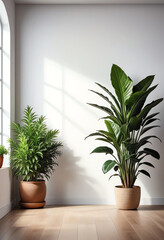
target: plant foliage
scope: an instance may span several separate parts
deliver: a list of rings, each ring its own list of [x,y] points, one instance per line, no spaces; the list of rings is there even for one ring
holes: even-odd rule
[[[11,124],[11,128],[14,134],[14,139],[10,138],[9,140],[11,148],[10,164],[15,176],[17,177],[22,176],[22,179],[26,181],[34,181],[45,178],[49,179],[50,175],[54,170],[54,166],[58,165],[56,161],[57,157],[61,154],[60,148],[62,145],[62,143],[57,141],[56,139],[59,132],[58,130],[48,130],[45,121],[45,117],[43,116],[38,117],[33,110],[33,108],[28,105],[24,112],[24,117],[22,120],[22,124],[17,123],[13,122]]]
[[[2,145],[0,145],[0,156],[2,156],[8,154],[8,152],[6,148]]]
[[[113,65],[111,71],[111,82],[117,96],[115,96],[105,87],[98,83],[96,83],[107,95],[102,94],[93,90],[90,90],[102,98],[108,103],[108,107],[90,103],[88,104],[105,112],[107,116],[103,118],[106,126],[106,130],[98,130],[85,138],[94,136],[98,140],[108,143],[109,146],[99,146],[90,153],[103,153],[111,155],[112,158],[106,161],[103,165],[102,169],[104,173],[106,173],[113,169],[118,173],[111,176],[119,176],[121,180],[123,187],[132,188],[139,174],[141,173],[149,177],[151,176],[145,169],[139,169],[145,165],[154,168],[154,165],[148,162],[143,161],[145,156],[149,155],[156,159],[160,158],[159,153],[153,149],[144,147],[146,144],[150,143],[150,139],[155,138],[160,140],[157,136],[151,135],[144,135],[150,130],[160,126],[151,124],[160,119],[156,118],[159,113],[150,114],[150,111],[160,103],[163,99],[161,98],[146,104],[147,97],[157,86],[157,85],[150,87],[154,79],[154,76],[149,76],[142,80],[137,84],[133,86],[133,82],[118,65]]]

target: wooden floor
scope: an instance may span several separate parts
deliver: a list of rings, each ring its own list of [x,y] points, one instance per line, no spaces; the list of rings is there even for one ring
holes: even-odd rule
[[[115,207],[109,206],[66,206],[64,207],[49,207],[41,209],[33,209],[29,210],[21,209],[14,210],[0,220],[0,240],[116,240],[120,239],[127,240],[135,240],[139,239],[146,240],[164,240],[164,206],[141,206],[138,210],[130,211],[117,210]]]

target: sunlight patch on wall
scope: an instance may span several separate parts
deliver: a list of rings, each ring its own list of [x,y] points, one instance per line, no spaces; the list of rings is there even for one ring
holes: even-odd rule
[[[62,158],[62,163],[60,163],[59,167],[63,164],[62,170],[58,177],[58,181],[65,168],[66,172],[63,177],[67,183],[70,181],[71,176],[77,174],[72,174],[69,177],[69,169],[73,167],[75,172],[81,169],[81,173],[79,173],[76,182],[81,181],[80,175],[83,173],[86,180],[94,179],[91,183],[87,183],[88,187],[91,184],[91,188],[96,192],[102,191],[104,176],[101,170],[101,165],[100,156],[96,155],[92,157],[90,153],[97,143],[93,139],[85,140],[85,137],[98,128],[99,122],[97,121],[98,117],[97,113],[89,107],[86,103],[88,100],[93,102],[96,100],[96,96],[91,95],[88,89],[92,88],[94,80],[87,77],[67,67],[61,65],[49,59],[45,59],[44,64],[44,81],[43,94],[44,98],[43,109],[43,113],[47,118],[48,127],[60,129],[60,136],[64,145]],[[70,185],[71,189],[73,184],[76,192],[76,188],[79,188],[78,184],[73,183]],[[81,183],[81,187],[83,190],[86,188],[86,184]],[[99,175],[99,183],[96,181]],[[68,162],[70,162],[69,167],[67,168]],[[59,173],[59,169],[58,169],[57,173]],[[85,186],[83,189],[82,185]]]
[[[90,130],[90,126],[93,126],[94,119],[96,114],[91,111],[86,103],[89,98],[89,93],[88,89],[91,81],[90,79],[80,74],[49,59],[45,59],[44,64],[44,115],[46,115],[49,122],[50,127],[55,127],[60,129],[65,142],[69,145],[69,147],[75,150],[75,154],[79,154],[82,155],[83,151],[83,147],[84,139]]]
[[[63,102],[62,89],[62,67],[58,64],[53,62],[53,61],[46,59],[44,62],[44,87],[43,89],[44,93],[43,97],[44,99],[43,114],[47,117],[49,126],[53,129],[55,125],[57,129],[62,129],[62,106]]]

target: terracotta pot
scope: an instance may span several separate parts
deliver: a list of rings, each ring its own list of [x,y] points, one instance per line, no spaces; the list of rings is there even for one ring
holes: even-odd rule
[[[124,188],[121,186],[116,186],[115,188],[115,192],[116,204],[119,209],[123,209],[128,210],[137,209],[139,205],[140,201],[141,190],[139,186],[133,186],[133,188]]]
[[[4,157],[2,156],[4,155],[0,156],[0,168],[2,168],[3,162]]]
[[[46,186],[45,181],[33,181],[29,182],[25,181],[20,181],[19,190],[21,199],[21,203],[20,201],[21,206],[29,208],[34,208],[43,207],[45,204],[46,188]]]

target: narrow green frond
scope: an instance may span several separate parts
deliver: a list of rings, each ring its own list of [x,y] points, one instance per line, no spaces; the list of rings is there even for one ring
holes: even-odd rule
[[[114,176],[119,176],[120,178],[120,175],[118,174],[114,174],[110,176],[108,180],[109,180]]]
[[[86,103],[91,106],[99,109],[107,113],[107,114],[114,115],[111,109],[110,109],[106,107],[97,105],[98,104]]]
[[[153,118],[159,114],[159,112],[151,114],[144,118],[143,122],[142,123],[143,126],[145,122]]]
[[[102,153],[109,154],[113,154],[113,150],[110,148],[106,146],[102,146],[95,148],[91,153],[91,154],[94,153]]]
[[[163,101],[163,98],[159,98],[161,99],[158,99],[154,101],[153,101],[145,106],[142,110],[138,115],[137,117],[140,119],[145,118],[152,108],[153,108]]]
[[[111,104],[111,101],[109,101],[108,97],[107,97],[100,93],[96,91],[88,89],[90,90],[88,91],[90,91],[96,94],[102,98],[106,101]]]
[[[142,135],[148,131],[154,128],[159,127],[161,126],[158,125],[154,125],[152,126],[143,128],[140,134],[141,135]]]
[[[100,87],[104,90],[104,91],[108,93],[109,95],[114,101],[116,105],[119,110],[121,109],[120,106],[120,105],[115,96],[106,88],[100,84],[99,83],[95,83]]]

